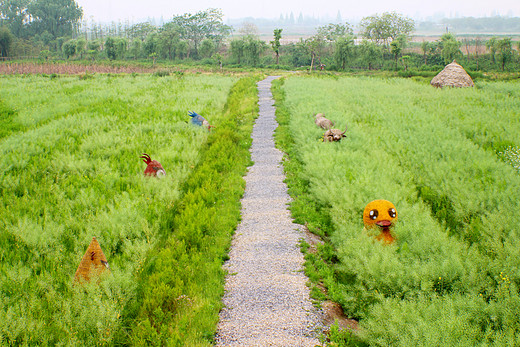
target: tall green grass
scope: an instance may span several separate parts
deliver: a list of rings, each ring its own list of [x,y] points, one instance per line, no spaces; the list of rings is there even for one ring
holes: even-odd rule
[[[504,88],[520,90],[519,84],[483,84],[474,89],[459,90],[451,89],[440,90],[408,80],[392,79],[346,78],[334,79],[292,77],[277,92],[278,116],[283,124],[278,141],[288,153],[290,160],[286,166],[296,200],[292,206],[293,214],[307,224],[312,231],[325,236],[327,243],[318,248],[318,255],[309,253],[307,271],[311,278],[324,283],[331,298],[341,303],[347,315],[361,320],[364,342],[381,345],[440,345],[442,341],[469,345],[493,343],[515,343],[520,335],[520,323],[514,312],[518,305],[519,276],[515,245],[519,242],[517,216],[506,212],[518,210],[518,186],[520,180],[514,169],[499,159],[494,150],[468,136],[468,129],[492,128],[493,117],[508,119],[512,124],[499,137],[512,142],[519,120],[513,117],[503,95]],[[381,198],[391,200],[398,208],[399,218],[395,231],[398,241],[392,246],[381,245],[363,231],[362,212],[368,201]],[[347,137],[339,143],[321,143],[320,138],[323,132],[314,125],[312,115],[319,112],[335,121],[338,128],[348,125]],[[457,101],[473,100],[456,108]]]
[[[0,328],[1,344],[86,345],[113,344],[124,325],[126,308],[139,292],[138,274],[142,272],[149,252],[162,236],[162,231],[176,209],[186,181],[200,161],[202,150],[208,139],[208,131],[188,125],[187,111],[192,109],[206,116],[218,127],[229,117],[223,112],[228,93],[237,79],[231,76],[207,75],[190,75],[159,78],[147,75],[137,76],[116,76],[99,75],[89,79],[74,77],[51,78],[33,75],[25,77],[1,76],[2,110],[7,109],[10,119],[4,122],[15,125],[0,141]],[[111,275],[99,285],[73,286],[73,278],[77,267],[93,236],[98,239],[111,267]],[[162,180],[143,178],[145,165],[138,157],[145,152],[161,162],[168,175]]]
[[[256,77],[240,79],[232,88],[225,107],[225,119],[209,137],[201,152],[201,161],[182,187],[183,197],[167,218],[170,222],[163,226],[163,237],[150,253],[139,279],[139,291],[135,301],[128,304],[127,311],[126,330],[121,336],[120,342],[132,345],[154,345],[197,346],[212,345],[221,304],[225,274],[221,267],[226,258],[232,235],[240,219],[240,199],[246,184],[242,178],[250,164],[250,150],[253,119],[257,116]]]

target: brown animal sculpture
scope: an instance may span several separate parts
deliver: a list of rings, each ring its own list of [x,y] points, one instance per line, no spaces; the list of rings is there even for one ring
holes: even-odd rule
[[[386,200],[374,200],[365,207],[363,214],[363,221],[366,229],[372,229],[377,228],[380,230],[380,234],[376,236],[376,240],[380,240],[387,244],[394,243],[395,239],[391,232],[391,228],[393,227],[393,223],[397,220],[397,212],[394,205],[390,202]]]
[[[334,125],[334,123],[330,120],[324,117],[325,116],[321,113],[319,113],[315,115],[315,124],[319,126],[321,128],[326,130],[331,129]]]
[[[152,176],[161,178],[166,175],[166,173],[164,169],[160,163],[156,160],[151,160],[151,158],[148,154],[144,153],[140,158],[147,164],[147,166],[144,172],[145,177],[146,176]]]
[[[110,271],[110,268],[108,264],[107,259],[102,250],[98,242],[94,236],[84,255],[77,269],[74,279],[75,282],[79,282],[84,281],[89,282],[92,277],[100,276],[104,271]]]
[[[323,141],[325,142],[329,142],[340,141],[343,137],[347,137],[344,135],[346,132],[347,128],[346,126],[345,131],[342,132],[341,130],[337,129],[331,129],[327,130],[324,134]]]

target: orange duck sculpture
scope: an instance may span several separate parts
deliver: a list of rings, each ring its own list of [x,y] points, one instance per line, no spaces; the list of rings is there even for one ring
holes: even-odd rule
[[[363,212],[363,221],[366,229],[380,228],[381,233],[375,237],[377,240],[382,241],[387,244],[392,244],[395,240],[391,232],[391,228],[393,227],[393,223],[397,220],[397,212],[395,206],[390,202],[386,200],[375,200],[369,203],[368,203]]]

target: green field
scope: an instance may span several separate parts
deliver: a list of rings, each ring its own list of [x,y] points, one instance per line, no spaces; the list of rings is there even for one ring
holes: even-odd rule
[[[277,116],[282,125],[277,135],[279,145],[287,151],[290,159],[286,165],[291,193],[296,199],[291,208],[296,219],[327,241],[317,251],[307,253],[307,273],[315,284],[323,282],[330,298],[340,303],[347,316],[360,320],[360,340],[373,345],[431,346],[462,345],[518,345],[520,341],[520,255],[518,245],[520,241],[520,177],[518,171],[499,154],[509,147],[520,146],[520,82],[479,83],[472,89],[435,89],[422,80],[334,77],[290,77],[276,86]],[[376,199],[387,199],[395,204],[400,216],[394,231],[398,242],[389,246],[378,243],[363,230],[362,213],[366,203]],[[320,112],[334,121],[339,129],[348,126],[347,137],[338,143],[321,143],[323,131],[314,124],[313,115]],[[317,298],[325,298],[316,285],[312,292]],[[349,336],[336,336],[338,341],[351,341]]]
[[[232,234],[240,218],[240,203],[249,156],[250,134],[257,111],[256,82],[262,77],[181,73],[163,77],[146,74],[61,76],[29,75],[0,77],[0,345],[212,345],[221,303],[225,273],[221,267],[226,258]],[[278,120],[277,144],[288,153],[285,163],[290,191],[295,200],[291,206],[294,218],[326,241],[305,255],[314,298],[338,301],[348,316],[359,320],[361,329],[355,336],[332,329],[331,345],[520,345],[520,250],[520,178],[518,168],[520,82],[478,82],[473,89],[435,89],[422,80],[371,77],[293,76],[274,81]],[[380,244],[364,231],[361,215],[366,204],[376,198],[393,201],[400,216],[394,230],[397,240],[393,245]],[[98,284],[74,285],[74,274],[92,237],[96,237],[109,261],[111,273]],[[347,137],[338,143],[322,143],[323,131],[314,124],[313,114],[320,112],[332,119],[341,130],[348,126]],[[161,162],[168,175],[162,180],[142,177],[145,165],[138,157],[145,152]],[[205,115],[217,127],[210,132],[188,125],[188,109]]]
[[[212,256],[211,262],[221,265],[238,217],[238,202],[243,186],[241,177],[248,161],[249,133],[255,111],[255,79],[220,75],[191,74],[162,77],[135,75],[99,75],[88,78],[78,77],[25,75],[0,77],[0,154],[0,344],[84,345],[124,343],[146,344],[135,328],[158,312],[166,299],[146,288],[155,254],[172,249],[172,231],[179,241],[184,235],[174,216],[183,216],[183,209],[197,207],[184,224],[192,227],[193,220],[210,221],[215,230],[205,235],[192,230],[192,237],[199,237],[200,250],[176,249],[177,261],[185,283],[190,283],[190,271],[183,263],[183,258]],[[110,264],[111,274],[98,285],[73,285],[74,273],[93,236],[97,238]],[[202,298],[213,310],[208,336],[199,336],[206,325],[199,323],[192,338],[180,333],[181,339],[210,341],[222,285],[223,271],[213,271],[217,277],[217,299]],[[161,162],[168,175],[160,180],[143,177],[145,165],[138,157],[145,152]],[[210,208],[227,210],[216,223],[203,205],[207,195],[226,194],[226,202]],[[176,287],[178,301],[184,298],[200,308],[195,288],[188,294],[182,284],[165,281],[161,287],[164,292]],[[217,128],[212,132],[187,124],[189,109],[206,116]],[[172,325],[171,318],[153,322],[154,329],[159,336],[163,325]],[[216,169],[219,173],[220,188],[213,184],[201,185],[201,181],[210,180]],[[235,163],[239,179],[231,178],[229,162]],[[155,264],[154,276],[162,276],[161,265]],[[242,131],[243,135],[230,134],[229,127]],[[209,275],[197,285],[214,279]],[[201,267],[192,259],[190,265]],[[196,214],[202,211],[207,213],[204,217]],[[226,155],[237,155],[231,161]],[[245,147],[245,152],[234,149]]]

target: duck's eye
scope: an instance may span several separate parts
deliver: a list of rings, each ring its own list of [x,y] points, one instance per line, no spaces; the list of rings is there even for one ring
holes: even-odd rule
[[[374,210],[376,209],[372,210],[369,213],[369,215],[370,219],[375,220],[378,216],[378,210]]]
[[[390,217],[395,218],[396,216],[396,210],[394,208],[390,208],[388,211],[388,212],[390,216]]]

